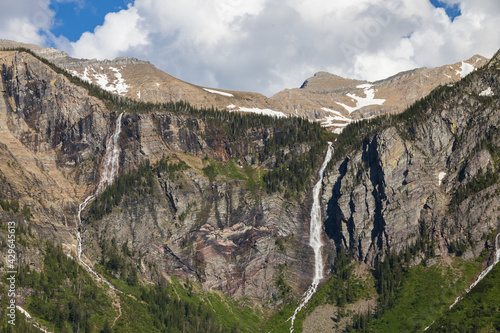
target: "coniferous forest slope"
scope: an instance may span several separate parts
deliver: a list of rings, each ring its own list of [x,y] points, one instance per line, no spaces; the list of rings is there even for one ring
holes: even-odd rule
[[[289,318],[314,275],[314,254],[308,243],[312,188],[330,140],[335,152],[324,176],[322,198],[324,278],[316,294],[298,316],[294,329],[312,332],[353,331],[386,332],[427,331],[500,331],[496,285],[498,266],[451,310],[447,309],[485,267],[494,262],[495,238],[499,232],[500,92],[500,61],[498,53],[489,63],[453,85],[440,87],[399,115],[383,116],[351,124],[337,137],[303,118],[280,118],[195,108],[184,102],[144,103],[118,96],[83,81],[25,49],[0,50],[2,73],[0,112],[0,218],[3,255],[9,253],[9,222],[16,221],[17,305],[34,317],[27,320],[18,308],[15,327],[8,323],[8,276],[2,278],[2,330],[18,332],[38,331],[37,325],[55,332],[220,332],[290,331]],[[78,220],[78,206],[97,190],[113,132],[117,133],[118,175],[113,184],[91,199]],[[100,275],[100,280],[78,260],[78,230],[82,235],[82,260]]]

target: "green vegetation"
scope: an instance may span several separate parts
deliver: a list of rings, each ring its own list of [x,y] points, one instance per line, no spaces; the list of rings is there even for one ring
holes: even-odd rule
[[[485,189],[497,183],[500,179],[499,174],[497,171],[489,167],[486,172],[482,170],[477,174],[468,182],[460,186],[457,190],[452,196],[450,204],[449,211],[453,211],[458,207],[460,203],[468,198],[472,197],[476,194]]]
[[[104,320],[113,318],[115,314],[110,297],[100,288],[96,284],[84,269],[73,260],[67,257],[61,247],[48,242],[44,251],[43,270],[39,273],[26,265],[19,267],[18,280],[18,286],[32,291],[32,295],[27,298],[28,302],[27,310],[33,315],[40,319],[43,324],[57,332],[95,332],[97,328],[104,327]]]
[[[189,281],[183,282],[175,278],[170,284],[164,280],[157,285],[137,288],[141,293],[138,299],[121,294],[120,299],[122,307],[122,315],[118,319],[114,328],[114,332],[252,332],[256,332],[260,321],[259,317],[249,308],[240,306],[230,301],[226,296],[222,296],[212,293],[198,293],[194,291],[194,283]]]
[[[226,163],[222,163],[214,160],[210,160],[209,159],[209,164],[202,169],[203,174],[211,181],[215,180],[218,175],[222,176],[228,180],[234,179],[237,180],[245,180],[246,178],[236,163],[234,159]],[[206,158],[205,161],[208,161]]]
[[[136,169],[121,175],[99,195],[100,196],[89,205],[87,218],[91,221],[96,221],[100,219],[111,212],[113,208],[119,205],[124,195],[134,195],[138,197],[144,197],[153,194],[155,179],[153,171],[148,160],[147,160]]]
[[[351,262],[352,255],[344,251],[344,249],[339,249],[335,266],[335,270],[327,283],[320,287],[313,296],[304,309],[297,314],[294,326],[295,330],[299,332],[302,330],[302,325],[305,318],[318,306],[324,304],[332,304],[340,309],[339,314],[345,313],[345,307],[363,298],[371,298],[369,291],[371,289],[367,282],[362,280],[354,275],[354,268],[356,264]],[[281,309],[268,319],[262,331],[275,333],[282,332],[289,332],[290,328],[290,321],[287,321],[293,314],[298,305],[303,300],[301,299],[294,301],[289,296],[289,291],[280,298],[284,300]],[[280,273],[276,282],[280,291],[285,291],[288,286]]]
[[[496,265],[481,282],[477,285],[458,303],[450,310],[447,311],[429,328],[428,332],[500,332],[500,265]]]
[[[163,158],[153,165],[150,164],[149,160],[146,160],[135,169],[123,174],[119,175],[112,184],[107,186],[105,190],[88,206],[87,220],[92,221],[96,221],[101,219],[121,203],[122,199],[125,195],[130,196],[134,196],[138,198],[142,198],[153,195],[156,182],[156,177],[163,173],[167,174],[169,178],[176,180],[178,176],[177,173],[187,169],[189,167],[183,162],[173,163],[167,158]]]
[[[263,180],[267,187],[268,192],[285,191],[285,197],[293,197],[299,193],[303,193],[309,185],[309,181],[314,173],[321,165],[323,155],[327,146],[324,141],[319,138],[304,155],[298,156],[292,153],[286,155],[276,154],[276,159],[275,168],[264,175]]]
[[[1,207],[3,211],[14,214],[21,214],[24,218],[26,221],[30,221],[32,216],[31,212],[30,207],[25,204],[23,206],[21,210],[20,207],[19,200],[14,198],[10,200],[5,198],[4,197],[2,193],[0,193],[0,207]]]
[[[390,291],[394,296],[391,301],[390,308],[378,308],[375,317],[366,316],[363,323],[354,321],[351,331],[362,332],[404,332],[421,331],[426,327],[442,313],[446,311],[457,295],[466,288],[468,283],[478,271],[479,266],[474,263],[469,263],[456,259],[454,267],[444,267],[436,265],[429,268],[418,265],[410,268],[402,274],[399,288]],[[382,299],[379,303],[383,304],[386,300]]]
[[[108,278],[112,277],[114,280],[116,275],[128,286],[139,286],[138,272],[137,267],[134,263],[133,259],[134,253],[131,253],[126,242],[123,243],[119,250],[115,237],[110,242],[103,238],[99,243],[101,250],[101,259],[99,263],[105,270],[100,272]],[[124,284],[115,284],[120,290],[124,290]]]

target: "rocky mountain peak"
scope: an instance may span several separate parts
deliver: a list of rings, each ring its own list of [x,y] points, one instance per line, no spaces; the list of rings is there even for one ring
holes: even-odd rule
[[[305,89],[316,92],[323,93],[337,93],[345,91],[362,83],[364,83],[367,81],[363,81],[351,79],[347,79],[337,75],[322,71],[314,74],[314,76],[309,78],[305,80],[300,89]]]
[[[340,133],[346,125],[355,120],[367,118],[386,113],[400,113],[414,102],[425,96],[437,86],[454,83],[488,62],[486,58],[476,55],[467,60],[454,64],[433,68],[419,68],[399,73],[388,78],[371,83],[366,81],[346,78],[323,71],[318,72],[304,81],[300,88],[286,89],[269,98],[257,93],[232,91],[198,86],[178,79],[156,68],[148,62],[132,58],[119,57],[113,60],[101,60],[73,59],[63,52],[54,49],[4,40],[0,40],[0,48],[24,47],[29,49],[86,81],[95,84],[108,91],[133,99],[147,102],[186,101],[197,107],[216,108],[233,112],[250,112],[281,117],[288,116],[296,116],[305,117],[312,121],[316,121],[333,132]]]

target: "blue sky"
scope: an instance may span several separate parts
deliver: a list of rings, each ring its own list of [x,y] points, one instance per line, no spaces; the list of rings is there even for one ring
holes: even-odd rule
[[[430,0],[431,3],[434,7],[439,8],[444,8],[447,15],[452,21],[457,17],[461,15],[460,5],[459,3],[447,4],[446,2],[438,0]]]
[[[419,67],[434,67],[466,60],[477,53],[490,58],[500,47],[500,0],[494,0],[214,0],[208,1],[192,0],[6,0],[0,2],[0,38],[59,48],[75,58],[112,59],[123,56],[134,57],[149,61],[157,67],[185,81],[208,87],[259,92],[269,96],[286,88],[300,87],[303,81],[318,71],[325,71],[345,77],[373,81],[386,78],[399,72]]]
[[[58,36],[62,35],[72,42],[77,41],[85,31],[92,32],[96,26],[103,24],[106,14],[112,12],[117,12],[123,9],[126,9],[128,4],[133,3],[133,0],[104,0],[100,1],[82,0],[78,1],[66,0],[51,0],[50,8],[55,11],[55,23],[51,30],[54,35]],[[443,8],[452,21],[461,14],[459,3],[451,4],[447,4],[446,2],[438,0],[429,0],[432,5],[437,8]]]
[[[133,1],[121,0],[111,0],[93,1],[89,0],[77,1],[57,1],[51,0],[50,8],[55,12],[55,23],[50,31],[56,36],[64,36],[70,41],[74,42],[78,40],[85,31],[92,32],[96,26],[103,24],[106,14],[119,11],[127,8],[127,4]]]

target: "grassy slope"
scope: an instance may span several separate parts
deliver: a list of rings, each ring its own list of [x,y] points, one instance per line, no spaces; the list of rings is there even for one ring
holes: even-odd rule
[[[445,311],[441,317],[429,328],[428,332],[496,332],[500,331],[500,265],[496,265],[482,281],[476,286],[459,302],[450,310]]]
[[[370,330],[377,332],[411,332],[417,330],[422,330],[443,313],[454,300],[456,296],[466,289],[469,284],[473,281],[475,275],[480,271],[480,267],[476,263],[470,262],[464,262],[460,259],[456,259],[451,267],[445,267],[439,264],[427,268],[420,265],[411,267],[404,279],[402,286],[396,293],[396,298],[394,306],[369,324]]]

